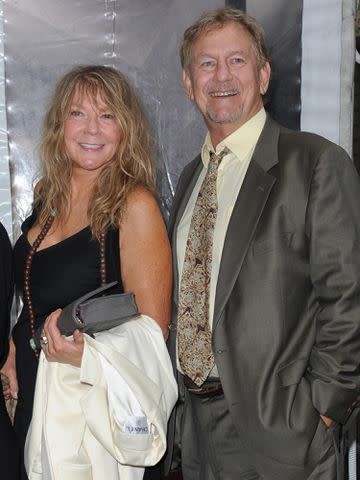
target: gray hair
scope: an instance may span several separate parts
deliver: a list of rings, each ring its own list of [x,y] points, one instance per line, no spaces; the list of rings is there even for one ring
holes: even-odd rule
[[[265,43],[265,37],[263,28],[254,18],[241,10],[229,7],[223,7],[205,13],[193,24],[185,30],[182,42],[180,48],[180,56],[182,68],[188,73],[191,61],[191,50],[194,43],[203,33],[218,29],[229,23],[233,22],[237,23],[245,29],[250,34],[258,61],[258,65],[259,69],[263,67],[266,62],[270,60]]]

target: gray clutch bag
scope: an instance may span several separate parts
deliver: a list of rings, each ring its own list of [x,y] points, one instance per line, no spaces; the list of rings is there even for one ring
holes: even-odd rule
[[[107,330],[124,323],[140,315],[135,300],[134,294],[130,293],[102,295],[108,290],[115,286],[119,282],[111,282],[100,287],[86,294],[64,307],[58,320],[57,325],[62,335],[68,336],[72,334],[75,329],[91,335],[100,331]],[[35,338],[35,343],[37,348],[41,348],[40,339],[43,327],[42,326],[36,331]]]

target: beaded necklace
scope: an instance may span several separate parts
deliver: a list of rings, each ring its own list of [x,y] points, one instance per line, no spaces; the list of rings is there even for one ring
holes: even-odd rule
[[[35,334],[36,330],[35,325],[35,313],[32,302],[30,286],[30,277],[33,258],[40,245],[48,233],[56,215],[56,210],[52,209],[43,227],[27,253],[25,261],[24,274],[24,302],[27,308],[28,312],[31,336],[30,341],[29,339],[30,346],[34,352],[36,358],[39,359],[39,352],[36,347],[35,342]],[[105,246],[105,234],[101,233],[99,241],[100,261],[100,269],[101,285],[106,284],[106,269]]]

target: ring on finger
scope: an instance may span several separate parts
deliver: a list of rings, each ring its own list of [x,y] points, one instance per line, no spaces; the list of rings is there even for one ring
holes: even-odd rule
[[[40,338],[40,342],[43,348],[47,346],[48,342],[48,339],[44,333]]]

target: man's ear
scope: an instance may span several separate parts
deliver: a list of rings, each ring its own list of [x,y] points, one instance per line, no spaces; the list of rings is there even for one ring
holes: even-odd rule
[[[267,91],[269,84],[271,73],[271,68],[269,62],[265,62],[264,66],[260,69],[259,76],[260,91],[261,95],[264,95]]]
[[[194,98],[192,86],[192,82],[190,76],[190,72],[185,70],[183,70],[183,83],[186,94],[190,100],[194,100]]]

